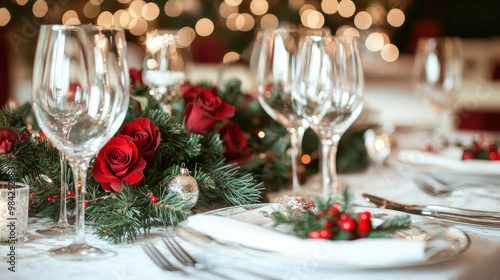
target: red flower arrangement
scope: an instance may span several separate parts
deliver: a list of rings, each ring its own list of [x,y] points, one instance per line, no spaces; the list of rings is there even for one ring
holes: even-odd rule
[[[159,144],[161,140],[161,135],[150,120],[146,118],[139,118],[125,125],[120,132],[118,136],[112,138],[100,151],[92,168],[92,175],[100,182],[102,187],[107,191],[112,191],[121,192],[120,184],[137,184],[144,176],[143,171],[147,164],[153,164],[156,158]]]

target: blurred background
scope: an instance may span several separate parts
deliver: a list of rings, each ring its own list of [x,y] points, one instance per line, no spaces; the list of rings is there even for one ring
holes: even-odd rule
[[[244,81],[244,89],[250,92],[255,90],[251,72],[248,67],[255,40],[261,30],[289,24],[300,25],[313,28],[329,28],[335,35],[359,35],[366,80],[366,103],[380,123],[391,121],[401,125],[425,125],[434,123],[435,119],[428,106],[423,105],[420,98],[414,94],[411,82],[413,55],[418,37],[455,36],[463,38],[465,79],[458,102],[454,109],[459,117],[458,128],[469,128],[470,124],[479,129],[500,129],[500,87],[496,84],[500,79],[500,37],[500,18],[498,14],[500,6],[497,1],[483,0],[412,0],[176,0],[156,0],[152,1],[134,0],[1,0],[0,5],[0,106],[9,101],[21,104],[29,101],[31,72],[40,24],[94,24],[123,26],[126,30],[129,49],[130,67],[141,69],[147,32],[156,29],[180,29],[184,35],[186,47],[191,49],[194,65],[189,76],[194,83],[202,80],[216,83],[236,65],[244,66],[239,78]]]

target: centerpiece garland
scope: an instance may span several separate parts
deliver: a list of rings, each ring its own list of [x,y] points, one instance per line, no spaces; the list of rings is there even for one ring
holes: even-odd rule
[[[86,192],[86,218],[93,222],[94,232],[99,238],[115,243],[135,241],[138,234],[148,234],[153,224],[174,225],[196,212],[199,207],[218,207],[256,203],[266,199],[266,191],[276,190],[280,186],[287,186],[290,180],[291,164],[287,151],[290,142],[286,130],[268,117],[253,96],[241,92],[239,80],[229,81],[222,90],[205,84],[195,85],[187,83],[180,88],[181,98],[174,104],[171,116],[163,111],[158,103],[149,93],[149,88],[141,81],[141,72],[131,69],[131,100],[123,126],[119,131],[100,151],[90,164]],[[60,204],[60,174],[59,151],[47,140],[39,129],[31,110],[31,106],[27,104],[17,109],[5,107],[0,112],[0,180],[8,180],[7,173],[10,167],[16,168],[16,177],[30,186],[30,213],[48,213],[53,220],[58,220]],[[353,137],[344,137],[339,150],[340,160],[339,171],[359,170],[367,165],[366,151],[360,146],[362,131]],[[198,184],[200,196],[194,209],[179,194],[167,192],[169,181],[178,174],[182,163],[187,167]],[[67,206],[69,211],[76,209],[72,173],[68,165],[67,176],[68,192]],[[256,136],[259,131],[265,134],[265,138]]]

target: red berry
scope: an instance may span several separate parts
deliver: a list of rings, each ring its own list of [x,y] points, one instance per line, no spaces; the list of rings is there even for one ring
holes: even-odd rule
[[[67,193],[68,196],[74,196],[74,192],[70,190],[68,190]]]
[[[491,160],[500,160],[500,154],[496,151],[490,151],[488,155],[488,158]]]
[[[324,221],[323,225],[325,229],[329,229],[331,228],[333,224],[332,221],[326,220],[328,221]]]
[[[348,220],[352,218],[351,217],[350,214],[346,213],[344,213],[340,215],[339,220],[340,221]]]
[[[148,196],[148,197],[152,198],[153,197],[153,193],[149,193]]]
[[[86,206],[87,208],[88,203],[89,202],[85,201],[83,203],[85,208]]]
[[[346,219],[346,220],[341,221],[340,226],[341,230],[346,231],[351,231],[355,228],[355,224],[354,220],[350,219]]]
[[[27,133],[25,132],[23,132],[20,136],[22,140],[26,140],[28,137]]]
[[[319,232],[320,238],[326,239],[330,239],[332,235],[331,231],[327,229],[321,229]]]
[[[339,211],[337,209],[333,208],[328,208],[327,210],[326,208],[326,213],[327,213],[332,217],[336,217]]]
[[[47,198],[50,202],[52,199],[52,197],[50,196]]]
[[[30,205],[28,209],[31,210],[34,208],[31,206]]]
[[[35,194],[33,193],[31,193],[30,196],[31,199],[34,199],[35,198]]]
[[[357,216],[360,221],[362,221],[369,220],[371,216],[371,213],[369,212],[364,212],[362,213],[358,213]]]
[[[331,206],[333,207],[333,208],[340,212],[341,211],[341,207],[340,204],[335,204]]]
[[[360,222],[357,226],[357,231],[359,236],[361,237],[365,237],[371,229],[372,223],[371,225],[371,221],[362,221],[364,222]]]
[[[309,238],[314,239],[322,238],[321,237],[320,232],[317,230],[313,230],[309,232]]]
[[[465,150],[463,151],[462,160],[467,160],[474,159],[475,157],[475,152],[471,150]]]
[[[59,196],[58,195],[55,195],[54,194],[53,199],[58,200],[59,198]]]
[[[155,197],[152,197],[151,200],[152,203],[155,203],[159,200]]]

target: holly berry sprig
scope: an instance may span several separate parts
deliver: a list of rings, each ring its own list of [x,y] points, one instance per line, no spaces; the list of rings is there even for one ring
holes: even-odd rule
[[[400,229],[404,229],[410,227],[410,217],[407,215],[389,217],[382,215],[373,215],[369,212],[356,213],[352,208],[352,197],[347,186],[342,193],[343,200],[337,203],[338,199],[331,196],[324,200],[316,199],[316,212],[312,207],[299,215],[286,215],[280,212],[275,212],[271,214],[271,218],[275,221],[274,226],[285,224],[291,228],[291,232],[301,238],[339,240],[353,240],[361,238],[385,238],[390,237],[392,232]],[[373,227],[373,223],[372,218],[376,217],[385,221],[377,227]]]
[[[487,160],[500,161],[500,142],[495,142],[486,138],[483,134],[480,134],[478,140],[473,142],[471,146],[466,146],[459,144],[463,151],[462,156],[462,160],[469,160],[474,159],[483,160]]]

